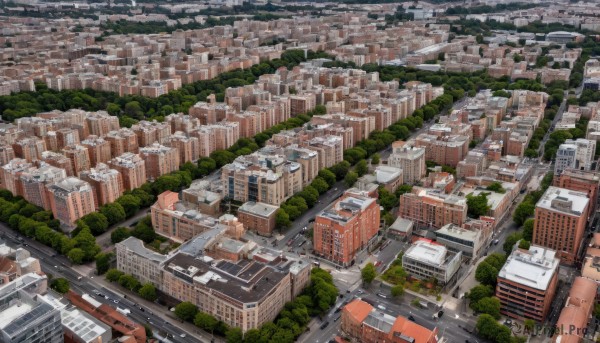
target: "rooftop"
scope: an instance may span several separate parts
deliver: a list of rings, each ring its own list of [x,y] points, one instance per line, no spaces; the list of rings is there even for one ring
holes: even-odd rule
[[[434,233],[437,235],[445,235],[469,241],[477,241],[481,235],[481,231],[472,230],[468,230],[454,224],[450,223],[445,225]]]
[[[589,201],[586,193],[550,186],[536,205],[536,208],[541,208],[553,211],[561,212],[570,215],[580,216],[587,208]]]
[[[418,260],[426,264],[437,266],[440,266],[444,264],[448,251],[446,247],[442,245],[433,243],[429,241],[425,240],[417,240],[403,255],[414,260]]]
[[[255,215],[263,217],[268,217],[270,216],[279,209],[279,207],[260,202],[248,201],[239,207],[239,211],[246,212]]]
[[[554,275],[558,271],[559,260],[556,256],[556,251],[535,245],[531,245],[529,250],[515,249],[508,258],[505,264],[498,274],[498,277],[530,287],[540,290],[546,290]]]
[[[116,243],[119,245],[125,246],[128,250],[132,251],[136,254],[145,258],[152,261],[160,263],[166,259],[166,256],[155,252],[145,247],[143,243],[140,239],[133,237],[129,237],[122,242]]]

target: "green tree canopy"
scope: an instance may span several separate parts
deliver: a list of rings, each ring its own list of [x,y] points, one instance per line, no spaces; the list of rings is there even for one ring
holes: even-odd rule
[[[375,279],[377,275],[377,271],[373,263],[368,263],[361,271],[361,277],[362,279],[365,284],[369,284]]]
[[[154,285],[150,283],[146,283],[138,290],[138,294],[144,299],[150,301],[154,301],[156,300],[158,296],[157,297],[156,289]]]
[[[466,196],[468,209],[468,215],[472,218],[478,218],[482,216],[486,215],[490,208],[487,197],[488,193],[482,192],[477,195],[469,194]]]
[[[57,292],[62,294],[66,294],[69,291],[70,287],[69,282],[67,279],[63,278],[55,278],[57,279],[53,279],[50,285],[51,288]]]
[[[197,307],[193,304],[189,302],[180,302],[175,308],[175,315],[182,320],[190,322],[193,321],[198,311]]]

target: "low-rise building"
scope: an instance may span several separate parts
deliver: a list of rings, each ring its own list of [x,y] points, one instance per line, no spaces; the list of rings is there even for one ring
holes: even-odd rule
[[[240,206],[237,213],[239,221],[243,224],[246,229],[254,231],[259,234],[265,236],[271,236],[276,226],[276,214],[279,207],[263,203],[249,201]]]
[[[583,343],[588,333],[588,324],[593,313],[597,294],[598,284],[593,280],[588,279],[584,277],[576,277],[569,292],[565,306],[562,310],[556,324],[556,328],[563,328],[553,339],[553,343]]]
[[[341,320],[341,330],[354,341],[369,343],[383,342],[400,343],[410,342],[411,343],[438,343],[438,328],[430,330],[402,316],[394,317],[379,311],[369,304],[359,299],[355,299],[342,309]]]
[[[482,253],[488,243],[485,239],[484,233],[479,230],[468,230],[450,223],[435,231],[436,241],[437,242],[444,245],[452,252],[462,252],[463,256],[477,259]]]
[[[559,260],[556,255],[556,251],[537,245],[532,244],[528,250],[515,248],[498,274],[496,290],[496,295],[499,299],[501,304],[501,313],[507,316],[521,320],[526,319],[532,319],[538,322],[544,322],[549,312],[558,284],[558,272]]]
[[[402,256],[402,266],[409,275],[414,278],[423,280],[431,278],[435,278],[439,284],[444,285],[450,283],[454,278],[460,266],[462,256],[462,252],[455,253],[450,251],[444,246],[424,239],[420,239],[413,244]]]
[[[144,247],[143,241],[134,237],[130,237],[115,245],[117,258],[117,269],[127,274],[133,275],[141,283],[152,283],[155,287],[160,288],[161,273],[160,264],[166,260],[166,256],[162,255]]]

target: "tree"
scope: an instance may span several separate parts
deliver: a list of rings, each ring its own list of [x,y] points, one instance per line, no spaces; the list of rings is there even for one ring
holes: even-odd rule
[[[182,320],[187,321],[193,321],[198,311],[197,307],[193,304],[189,302],[180,302],[175,308],[175,315]]]
[[[119,280],[119,279],[124,273],[118,270],[113,268],[114,269],[110,269],[107,271],[105,276],[107,280],[111,282],[115,282]]]
[[[89,228],[85,227],[72,239],[75,241],[75,246],[83,251],[85,255],[84,257],[84,261],[92,261],[95,257],[101,250],[99,246],[96,243],[95,237],[90,232]]]
[[[486,190],[492,191],[498,193],[505,193],[505,189],[503,187],[501,183],[496,181],[497,182],[492,182],[491,184],[486,187]]]
[[[124,227],[117,227],[111,234],[111,242],[114,244],[118,243],[126,239],[131,236],[131,231],[128,229]]]
[[[336,180],[343,180],[345,176],[348,172],[350,168],[350,163],[346,161],[342,161],[329,168],[336,176]]]
[[[485,260],[479,264],[476,270],[475,277],[476,280],[485,285],[495,285],[496,283],[499,270],[490,264],[485,262]]]
[[[518,248],[520,249],[529,250],[530,246],[530,242],[526,240],[522,239],[519,242]]]
[[[488,204],[487,196],[489,193],[482,192],[477,195],[469,194],[466,196],[468,209],[468,213],[471,218],[478,218],[481,216],[486,215],[490,208]]]
[[[145,283],[138,291],[139,295],[146,300],[150,301],[154,301],[156,300],[158,296],[157,297],[156,289],[154,285],[150,283]]]
[[[475,309],[476,304],[482,299],[487,297],[491,297],[494,293],[494,289],[489,285],[483,285],[481,284],[474,287],[470,290],[466,296],[469,299],[471,308]]]
[[[146,243],[150,243],[156,239],[156,234],[152,225],[150,216],[147,216],[137,223],[135,227],[131,232],[131,235],[145,242]]]
[[[121,286],[133,291],[135,291],[140,285],[139,281],[135,279],[132,275],[126,274],[120,276],[118,282]]]
[[[357,181],[359,176],[358,175],[356,172],[352,171],[349,171],[344,178],[344,184],[349,188],[353,186],[356,181]]]
[[[476,326],[477,332],[483,337],[490,340],[495,341],[498,331],[499,324],[494,317],[488,314],[482,314],[478,319]]]
[[[513,217],[514,222],[518,225],[523,225],[523,224],[528,218],[534,214],[535,206],[534,204],[528,201],[523,201],[522,203],[518,205],[514,212]]]
[[[316,177],[311,184],[311,186],[317,190],[319,194],[322,194],[326,192],[329,188],[330,187],[328,183],[321,177]]]
[[[482,44],[483,42],[483,36],[480,34],[479,33],[476,37],[476,40],[477,44]]]
[[[218,322],[218,320],[212,316],[206,313],[202,312],[198,312],[195,317],[194,320],[194,324],[198,327],[204,330],[212,332],[216,326]]]
[[[522,239],[522,233],[520,232],[514,232],[507,237],[504,243],[503,248],[504,252],[509,256],[512,251],[514,246],[518,241]]]
[[[362,159],[364,160],[360,160],[356,165],[355,169],[356,173],[360,176],[362,176],[368,173],[368,166],[366,160]]]
[[[132,195],[128,194],[118,197],[117,201],[123,208],[125,212],[127,218],[129,218],[139,211],[140,207],[140,199]]]
[[[126,214],[124,209],[118,202],[114,202],[105,205],[100,208],[100,212],[105,216],[108,221],[109,225],[113,225],[121,222],[126,219]]]
[[[522,235],[524,240],[531,241],[532,241],[533,237],[533,232],[535,221],[533,218],[528,218],[523,224],[523,230]]]
[[[377,275],[377,271],[373,263],[368,263],[361,271],[361,276],[364,284],[369,284],[375,279]]]
[[[534,332],[534,330],[536,323],[534,320],[530,319],[525,319],[524,322],[524,329],[525,329],[524,333],[530,333]]]
[[[55,278],[57,279],[53,279],[50,285],[51,288],[57,292],[63,294],[65,294],[69,291],[70,287],[68,280],[63,278]]]
[[[75,263],[76,264],[82,264],[84,260],[86,255],[84,251],[82,249],[78,248],[73,248],[68,252],[67,256],[71,262]]]
[[[244,341],[243,338],[243,334],[241,329],[236,327],[237,328],[232,328],[227,331],[226,336],[226,342],[229,343],[239,343]],[[272,339],[272,341],[277,342],[281,341],[280,340]]]
[[[404,293],[404,287],[401,285],[396,285],[391,288],[391,295],[394,297],[398,297],[403,295]]]
[[[91,212],[80,219],[88,226],[90,230],[93,235],[97,236],[105,232],[108,227],[108,221],[106,217],[102,213],[96,212]]]
[[[486,297],[481,299],[475,304],[474,309],[475,310],[481,313],[484,313],[490,315],[496,319],[500,319],[500,309],[501,305],[499,299],[495,297]]]
[[[324,179],[331,188],[336,182],[336,174],[335,174],[331,171],[327,169],[323,169],[319,171],[318,176]]]
[[[100,253],[95,256],[96,265],[96,271],[98,275],[101,275],[107,272],[110,266],[110,262],[114,255],[113,253]]]
[[[377,153],[376,153],[371,156],[371,163],[374,165],[378,165],[380,162],[380,155]]]
[[[291,222],[288,213],[283,209],[281,208],[277,210],[276,217],[276,223],[277,227],[282,228],[288,228],[291,224]]]

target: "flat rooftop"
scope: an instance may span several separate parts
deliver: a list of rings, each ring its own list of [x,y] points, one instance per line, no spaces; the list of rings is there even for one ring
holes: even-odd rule
[[[444,264],[447,252],[448,252],[446,247],[442,245],[436,244],[423,240],[418,240],[406,251],[404,255],[414,260],[418,260],[424,263],[431,265],[440,266]]]
[[[587,207],[589,200],[586,193],[550,186],[536,205],[536,207],[542,208],[553,211],[560,212],[570,215],[581,215]]]
[[[248,201],[238,208],[239,210],[245,212],[255,215],[263,217],[269,217],[279,209],[279,207],[260,202]]]
[[[550,282],[554,275],[558,270],[559,260],[556,256],[556,251],[536,245],[531,245],[529,250],[525,251],[521,249],[515,249],[508,258],[505,264],[499,273],[498,277],[533,288],[540,290],[546,290]]]

